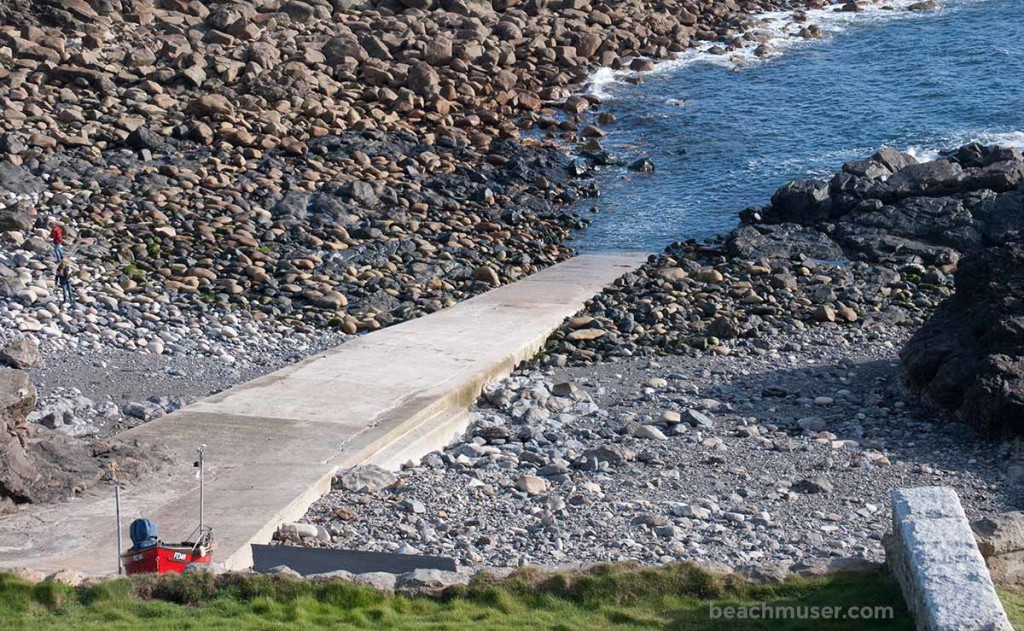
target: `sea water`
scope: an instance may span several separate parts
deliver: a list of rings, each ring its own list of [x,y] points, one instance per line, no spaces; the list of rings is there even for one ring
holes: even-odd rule
[[[846,161],[866,157],[885,144],[926,159],[970,141],[1024,146],[1024,0],[946,0],[938,11],[910,12],[905,1],[859,13],[811,12],[809,23],[821,25],[825,37],[809,41],[793,36],[800,27],[788,12],[762,15],[762,31],[772,37],[772,54],[764,60],[753,55],[753,47],[738,54],[720,56],[707,53],[709,43],[634,79],[605,69],[595,73],[590,90],[604,99],[604,108],[618,116],[601,143],[624,164],[647,155],[657,165],[654,174],[630,173],[624,166],[608,167],[598,173],[602,197],[585,201],[580,210],[586,213],[593,205],[599,211],[575,245],[582,251],[637,249],[656,251],[675,240],[719,235],[735,225],[738,212],[749,205],[766,205],[773,191],[790,179],[825,177]]]

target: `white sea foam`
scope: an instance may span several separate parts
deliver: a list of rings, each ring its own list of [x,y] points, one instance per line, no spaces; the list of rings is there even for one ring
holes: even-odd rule
[[[1024,150],[1024,131],[995,132],[961,131],[943,135],[939,138],[934,139],[927,144],[920,144],[909,146],[905,151],[920,161],[930,161],[941,157],[943,152],[960,147],[971,142],[976,142],[986,145],[1018,147]]]
[[[1024,149],[1024,131],[1012,131],[1014,132],[994,133],[984,133],[980,134],[974,139],[983,144],[989,145],[1010,146],[1016,147]]]
[[[846,12],[837,10],[844,4],[839,2],[823,9],[766,12],[751,17],[757,25],[755,31],[763,41],[749,41],[745,47],[722,54],[710,51],[722,46],[720,42],[697,41],[692,48],[671,59],[659,62],[649,74],[670,72],[680,68],[700,63],[720,65],[737,69],[780,56],[788,49],[798,46],[814,45],[822,39],[804,39],[798,35],[803,28],[813,25],[819,26],[823,40],[844,31],[852,24],[883,20],[906,19],[924,14],[906,9],[919,0],[875,0],[874,4],[860,3],[861,10],[857,12]],[[588,92],[605,100],[613,95],[609,89],[611,85],[634,73],[628,70],[615,71],[605,66],[596,70],[588,80]],[[763,44],[766,50],[760,55],[756,52]],[[797,22],[797,15],[807,17]]]
[[[619,79],[613,69],[609,67],[600,67],[591,75],[588,81],[589,87],[589,93],[602,99],[609,98],[610,94],[604,89],[609,85],[618,81]]]
[[[927,162],[935,160],[939,158],[941,154],[941,150],[932,148],[925,148],[917,146],[909,146],[905,152],[920,162]]]

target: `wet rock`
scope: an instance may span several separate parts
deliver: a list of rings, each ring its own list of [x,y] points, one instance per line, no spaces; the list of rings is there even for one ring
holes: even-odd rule
[[[628,168],[631,171],[645,173],[650,173],[655,171],[655,163],[649,158],[641,158],[629,164]]]

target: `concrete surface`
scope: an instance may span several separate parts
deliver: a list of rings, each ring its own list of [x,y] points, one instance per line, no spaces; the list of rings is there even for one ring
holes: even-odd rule
[[[265,376],[233,388],[127,432],[120,437],[168,447],[179,464],[173,470],[121,491],[125,542],[129,522],[140,515],[154,520],[164,540],[180,540],[194,530],[198,520],[198,484],[191,466],[198,445],[206,444],[206,523],[212,526],[218,547],[213,559],[235,570],[252,564],[250,543],[268,543],[280,522],[300,519],[311,504],[328,490],[335,470],[365,463],[393,468],[446,444],[465,428],[466,411],[487,381],[506,375],[521,361],[533,355],[557,326],[612,281],[644,261],[646,254],[581,255],[516,283],[496,289],[445,310],[369,334]],[[31,508],[0,520],[0,567],[29,567],[42,570],[73,569],[93,575],[117,571],[112,488],[105,487],[63,504]]]
[[[922,487],[895,490],[892,497],[893,533],[885,541],[887,563],[901,586],[906,602],[914,617],[917,629],[924,631],[1012,631],[1009,623],[956,492],[949,487]]]

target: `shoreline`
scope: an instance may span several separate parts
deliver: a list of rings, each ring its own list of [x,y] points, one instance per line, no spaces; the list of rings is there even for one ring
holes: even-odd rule
[[[191,190],[232,191],[229,176],[244,171],[237,181],[244,189],[253,184],[254,201],[237,196],[217,207],[219,215],[196,219],[199,206],[185,206],[185,215],[202,228],[197,234],[204,235],[183,252],[173,250],[187,227],[176,223],[180,203],[171,194],[147,194],[148,208],[134,209],[155,219],[159,232],[135,243],[131,262],[121,268],[118,277],[105,279],[121,298],[111,306],[106,295],[89,296],[94,313],[83,310],[77,314],[96,320],[110,318],[113,344],[124,344],[124,349],[110,351],[102,333],[87,331],[104,356],[116,357],[110,364],[97,366],[87,347],[77,360],[52,369],[47,404],[74,393],[62,390],[85,372],[89,379],[110,380],[92,392],[121,397],[121,404],[137,399],[143,382],[146,388],[181,386],[197,396],[203,387],[221,388],[280,366],[304,352],[440,308],[494,286],[504,284],[571,255],[566,239],[581,223],[567,204],[581,194],[568,182],[572,161],[554,146],[558,133],[592,153],[600,150],[600,127],[592,127],[591,113],[602,113],[598,100],[570,92],[568,87],[584,85],[576,81],[554,87],[521,113],[550,135],[540,142],[511,140],[523,130],[509,130],[495,112],[463,110],[462,122],[447,126],[439,122],[458,108],[455,100],[442,96],[438,66],[418,60],[413,81],[426,83],[428,96],[411,97],[410,107],[436,110],[421,116],[445,130],[426,146],[407,129],[370,130],[350,128],[340,133],[312,133],[308,139],[285,139],[274,149],[256,149],[257,141],[241,142],[241,165],[231,166],[207,148],[188,153],[194,138],[206,133],[197,126],[179,138],[177,130],[165,134],[140,125],[123,139],[139,155],[119,154],[119,170],[141,169],[150,184],[178,169],[176,155],[201,182],[174,193],[186,197]],[[632,515],[629,523],[609,518],[606,538],[614,548],[621,533],[639,531],[652,552],[643,562],[666,562],[667,558],[692,557],[714,563],[746,564],[763,559],[728,559],[717,553],[704,556],[685,548],[695,530],[711,535],[710,547],[720,546],[721,554],[739,544],[757,547],[765,542],[755,538],[778,528],[810,528],[832,536],[837,507],[829,474],[836,470],[890,466],[885,447],[861,446],[864,430],[830,419],[800,424],[813,416],[796,416],[823,408],[830,412],[847,411],[873,418],[876,406],[886,408],[883,421],[890,415],[888,406],[853,400],[873,396],[876,383],[857,382],[851,387],[843,380],[858,369],[843,363],[845,349],[858,344],[889,342],[872,359],[891,364],[865,370],[874,381],[893,381],[893,347],[906,338],[906,328],[919,326],[937,303],[950,294],[948,270],[937,260],[942,253],[928,252],[936,259],[907,270],[854,265],[843,269],[816,261],[830,257],[810,256],[795,266],[763,263],[765,258],[790,259],[797,246],[820,253],[832,247],[807,231],[784,232],[774,223],[746,218],[739,227],[712,244],[674,243],[620,285],[618,295],[597,297],[589,309],[568,321],[552,339],[540,366],[562,379],[566,375],[597,383],[594,393],[570,397],[587,410],[585,422],[594,424],[577,436],[565,427],[578,419],[554,419],[545,404],[527,400],[521,408],[498,409],[512,418],[524,410],[546,410],[525,418],[545,426],[561,438],[553,440],[534,432],[522,442],[610,441],[627,445],[632,457],[621,456],[621,462],[638,463],[618,472],[609,471],[609,459],[597,459],[592,470],[566,454],[535,456],[526,469],[552,468],[543,476],[546,490],[538,494],[519,488],[520,481],[505,478],[507,464],[497,466],[498,475],[482,483],[452,490],[448,493],[493,497],[510,492],[512,505],[501,510],[529,517],[514,534],[527,546],[548,544],[564,555],[564,541],[548,539],[539,544],[531,536],[559,531],[558,519],[574,512],[568,506],[587,507],[599,502],[612,505],[608,512],[613,518],[620,509]],[[632,468],[672,471],[666,459],[706,458],[693,466],[700,474],[721,474],[737,488],[721,490],[705,488],[675,489],[699,498],[668,509],[668,514],[650,515],[650,504],[623,506],[636,490],[630,486],[633,476],[645,473]],[[748,489],[749,472],[721,471],[730,458],[714,452],[756,453],[762,449],[791,464],[792,453],[813,454],[816,460],[800,460],[803,465],[822,468],[826,475],[788,480],[785,489]],[[375,527],[404,524],[398,533],[381,534],[381,541],[360,542],[361,546],[380,545],[388,549],[421,541],[443,553],[446,538],[461,542],[447,517],[425,525],[395,514],[391,494],[369,500],[380,500],[385,507],[367,519],[383,518]],[[789,357],[795,376],[780,388],[784,395],[769,394],[756,401],[736,396],[734,391],[716,391],[705,372],[716,378],[725,374],[742,384],[747,376],[736,363],[777,361]],[[991,456],[972,463],[978,477],[956,481],[980,500],[968,506],[973,516],[1016,507],[1019,502],[1000,487],[1007,459]],[[19,272],[29,272],[28,284],[19,274],[21,300],[42,306],[49,316],[36,321],[40,333],[62,319],[38,281],[45,276],[45,266],[38,265],[47,251],[31,241],[29,228],[21,245],[33,246],[40,258],[26,257]],[[849,534],[838,547],[869,560],[877,560],[877,523],[884,523],[885,502],[876,483],[870,503],[875,509],[859,505],[860,519],[875,524]],[[517,442],[509,434],[494,441],[488,438],[455,446],[460,454],[436,457],[428,468],[461,475],[478,462],[499,454],[492,450]],[[202,95],[190,101],[189,110],[210,121],[220,121],[222,138],[210,140],[211,147],[246,139],[242,132],[252,135],[230,102],[202,103]],[[907,462],[928,457],[899,434],[889,448],[904,460],[886,471],[885,481],[910,477],[923,483],[945,477],[946,462],[913,470]],[[621,379],[614,374],[620,365],[628,365],[635,379],[646,370],[661,370],[660,361],[686,376],[662,378],[666,386],[632,383],[629,397],[617,400],[599,389]],[[350,544],[351,519],[340,513],[337,494],[321,501],[310,517],[333,525],[335,543]],[[799,391],[800,371],[819,361],[834,363],[825,370],[826,379],[849,386],[809,398]],[[560,498],[545,492],[553,486],[573,482],[574,468],[610,478],[607,483],[593,483],[600,488]],[[348,167],[359,172],[356,179],[331,180],[340,173],[318,174],[303,182],[296,165],[324,169],[325,159],[334,154],[349,160]],[[484,532],[484,551],[470,549],[463,557],[472,564],[498,556],[503,563],[520,564],[524,557],[504,556],[499,534]],[[776,404],[763,399],[792,397],[790,415],[777,423],[744,416],[752,405],[757,414]],[[890,290],[879,302],[861,301],[837,289],[849,286],[859,289],[876,284]],[[149,284],[157,274],[183,293],[180,304],[161,303],[161,287]],[[697,411],[694,422],[679,422],[651,416],[650,404],[656,404],[664,412]],[[810,558],[825,556],[837,545],[834,539],[819,537],[808,541]],[[884,392],[897,420],[913,422],[901,411],[912,403],[891,390]],[[549,381],[533,383],[521,373],[511,381],[513,393],[529,388],[552,389]],[[817,507],[811,514],[793,515],[785,503],[820,495],[809,501]],[[935,430],[936,445],[950,446],[961,438],[959,428]],[[150,269],[137,257],[140,245],[147,255],[166,257],[167,267]],[[106,427],[120,430],[134,423],[121,410],[111,414]],[[84,244],[100,260],[128,255],[105,250],[100,244]],[[792,304],[775,304],[768,296],[779,290],[795,294]],[[700,386],[661,393],[670,381],[701,382]],[[66,352],[53,344],[43,350],[49,362],[57,363]],[[402,474],[414,482],[428,481],[435,472],[415,470]],[[134,375],[119,382],[110,376],[110,369],[128,366]],[[683,436],[682,447],[647,449],[647,440],[656,445]],[[155,333],[118,339],[132,324]],[[782,563],[799,556],[788,548],[769,560]],[[293,183],[266,194],[274,175]],[[365,39],[354,38],[364,54],[380,49]],[[858,490],[862,487],[837,474],[839,488]],[[171,340],[159,335],[161,323],[176,327]],[[561,558],[546,548],[541,562],[559,562]],[[844,322],[870,332],[860,336],[845,330]],[[153,402],[165,412],[184,401],[167,400],[165,404]],[[229,243],[220,253],[229,263],[219,268],[216,247]],[[833,355],[815,356],[818,347],[832,345]],[[96,405],[84,405],[89,410],[79,417],[89,424]],[[171,355],[182,366],[163,366],[165,353]],[[679,355],[651,362],[650,356],[664,352]],[[739,540],[718,537],[733,528]],[[82,270],[101,279],[99,266]],[[632,57],[641,60],[636,69],[646,68],[650,58]],[[479,412],[494,422],[494,412],[487,408]],[[255,356],[258,361],[237,361],[236,356]],[[715,397],[693,398],[705,390],[713,392]],[[518,426],[508,417],[496,425]],[[428,488],[442,487],[446,480],[435,480]],[[880,421],[870,430],[889,431]],[[172,379],[152,378],[161,370]],[[279,316],[291,321],[283,326],[275,323]],[[762,496],[771,508],[750,498]],[[606,559],[603,551],[587,561]],[[138,353],[144,361],[133,362],[131,353]],[[257,185],[244,178],[260,178],[265,181]],[[540,507],[537,495],[543,495],[547,504]],[[280,155],[293,154],[294,165]],[[336,45],[352,47],[351,38]],[[684,548],[664,544],[661,540],[673,541]],[[675,411],[682,399],[689,407]],[[196,349],[203,355],[198,360],[190,353]],[[280,253],[273,251],[281,243],[287,245]],[[75,237],[91,239],[84,230]],[[234,215],[244,227],[236,230]],[[708,427],[702,427],[702,417],[711,421]],[[801,552],[801,541],[790,545]],[[690,314],[699,309],[696,324]],[[614,412],[600,414],[603,405]],[[497,132],[494,138],[480,129]],[[385,71],[371,63],[375,73]],[[44,291],[36,297],[33,286]],[[522,464],[494,457],[499,462]]]
[[[286,322],[285,328],[269,322],[282,316],[266,316],[262,306],[249,300],[250,289],[265,281],[268,275],[251,265],[243,271],[236,268],[226,275],[195,264],[185,271],[172,268],[169,275],[166,268],[159,270],[149,266],[145,259],[134,261],[129,257],[120,274],[95,265],[90,259],[98,254],[105,262],[111,253],[104,245],[127,247],[133,242],[128,233],[121,232],[111,236],[108,245],[98,239],[97,225],[90,227],[86,217],[74,220],[70,226],[73,252],[81,246],[81,255],[77,257],[80,299],[85,305],[71,314],[59,309],[45,280],[46,250],[31,238],[31,229],[12,239],[15,250],[26,247],[37,254],[24,266],[11,268],[20,276],[4,290],[8,296],[0,309],[0,318],[10,325],[0,337],[1,342],[28,335],[42,342],[46,363],[62,364],[57,372],[81,372],[85,383],[79,388],[95,405],[81,407],[77,427],[65,427],[65,430],[84,435],[93,430],[93,420],[99,416],[94,408],[108,405],[111,399],[120,404],[146,399],[150,396],[195,396],[203,394],[199,388],[179,379],[174,381],[175,373],[192,373],[195,369],[215,377],[206,395],[238,382],[237,380],[289,364],[290,358],[345,341],[354,333],[374,330],[389,323],[412,317],[425,308],[427,313],[500,283],[509,282],[569,255],[569,248],[559,245],[555,250],[546,246],[539,248],[526,242],[530,232],[518,236],[524,225],[541,222],[540,232],[551,231],[542,240],[564,243],[570,239],[570,230],[584,225],[571,215],[571,205],[580,193],[569,193],[574,187],[582,187],[585,196],[588,180],[576,180],[575,184],[568,172],[568,165],[549,152],[547,160],[553,160],[551,165],[541,167],[540,172],[548,177],[548,191],[526,191],[530,197],[524,206],[525,216],[495,217],[498,221],[489,223],[485,216],[475,219],[488,230],[498,230],[498,237],[504,233],[524,238],[524,243],[519,248],[528,263],[515,266],[516,255],[501,263],[487,252],[490,250],[485,244],[480,251],[482,258],[469,251],[470,260],[460,264],[453,277],[449,266],[443,263],[439,267],[430,243],[419,243],[415,261],[410,268],[407,260],[394,271],[407,274],[418,265],[427,267],[427,274],[413,274],[412,284],[402,279],[397,284],[389,283],[371,293],[371,302],[358,298],[369,293],[361,288],[361,277],[324,292],[322,282],[319,289],[302,290],[297,304],[306,303],[301,312],[294,312],[295,318],[282,314]],[[199,99],[187,95],[202,94],[207,88],[187,85],[179,104],[188,106],[184,109],[199,117],[196,127],[182,138],[176,130],[168,137],[167,129],[152,128],[152,121],[141,120],[142,125],[105,141],[107,147],[102,151],[83,152],[71,132],[79,127],[84,131],[80,119],[54,121],[58,131],[55,145],[38,134],[30,138],[9,130],[4,135],[4,148],[16,169],[29,165],[32,173],[42,173],[44,181],[29,174],[26,181],[14,185],[10,173],[4,182],[24,192],[4,202],[14,212],[33,212],[36,205],[41,216],[46,205],[40,202],[45,198],[64,206],[60,215],[78,212],[74,204],[68,207],[69,195],[75,192],[62,183],[56,186],[45,178],[53,179],[48,160],[65,169],[61,176],[66,177],[67,168],[81,169],[81,161],[76,166],[77,155],[87,160],[103,160],[104,152],[121,153],[119,170],[130,174],[133,169],[156,181],[161,177],[172,184],[175,178],[193,185],[168,189],[184,196],[197,189],[189,170],[201,173],[215,156],[226,155],[222,149],[232,146],[231,150],[264,162],[277,154],[286,161],[295,159],[309,163],[317,151],[328,157],[332,146],[358,148],[360,143],[383,150],[387,156],[390,131],[384,131],[384,136],[371,136],[363,140],[354,139],[349,130],[338,145],[330,135],[320,137],[321,131],[315,131],[301,146],[289,145],[290,139],[272,140],[278,144],[272,150],[263,151],[229,134],[220,139],[206,137],[202,121],[237,121],[232,103],[224,103],[217,94]],[[581,82],[573,84],[577,91],[558,88],[557,85],[545,94],[542,89],[539,102],[520,103],[515,117],[524,118],[523,131],[538,126],[545,135],[539,146],[529,138],[516,142],[519,148],[509,157],[516,159],[516,151],[528,158],[538,159],[545,151],[571,152],[573,144],[580,146],[593,112],[588,112],[597,103],[589,104],[583,99],[587,74],[580,74]],[[161,242],[180,239],[183,236],[174,216],[163,209],[175,209],[182,205],[176,204],[170,194],[150,192],[144,195],[156,221],[155,237],[147,238],[149,254],[168,247]],[[93,90],[110,90],[106,75],[75,70],[73,75],[54,71],[83,61],[90,45],[104,51],[110,48],[112,41],[92,40],[78,45],[77,53],[74,48],[62,52],[57,68],[49,73],[61,81],[86,81]],[[341,243],[322,241],[330,257],[344,261],[351,258],[351,252],[374,242],[381,231],[371,227],[363,228],[366,223],[361,223],[359,229],[367,234],[358,235],[358,231],[341,229]],[[156,381],[175,385],[174,392],[154,392],[149,383],[154,362],[148,357],[136,360],[129,353],[141,353],[142,355],[173,355],[177,358],[169,362],[166,372],[172,379],[157,379]],[[51,386],[45,376],[39,385],[46,404],[60,405],[65,395],[75,395],[74,391],[65,389],[72,385],[67,378],[56,378]],[[388,268],[395,266],[386,259],[370,252],[370,264],[361,267],[372,281],[392,273]],[[346,183],[334,194],[347,195],[356,205],[344,207],[351,213],[362,202],[372,203],[381,191],[345,190]],[[22,40],[15,35],[18,15],[13,16],[3,36],[15,49],[15,57],[33,59],[28,48],[20,48]],[[469,196],[481,193],[482,215],[496,215],[488,208],[506,208],[490,189],[471,191]],[[104,364],[123,358],[120,383],[104,384],[102,388],[89,383],[108,378]],[[508,166],[508,157],[469,151],[473,155],[467,164]],[[398,305],[400,312],[387,312],[394,306],[394,294],[421,293],[438,296],[432,303],[416,297],[412,302]],[[288,205],[291,194],[301,194],[304,187],[290,193],[286,186],[276,207],[269,208],[274,220],[279,206],[282,212],[291,213],[296,209]],[[129,22],[108,22],[113,30],[122,30],[126,36],[135,31],[144,33],[147,22],[142,20],[133,28]],[[136,421],[123,416],[112,425],[96,427],[101,437]],[[749,23],[749,15],[740,12],[710,19],[713,21]],[[75,31],[80,16],[55,16],[48,19],[64,20],[59,29]],[[596,57],[580,57],[583,68],[618,58],[604,53]],[[171,290],[170,309],[153,310],[163,299],[159,294],[168,288]],[[214,313],[206,309],[196,310],[206,300],[227,316],[217,316],[216,321],[208,319]],[[121,61],[129,74],[135,68],[132,65],[151,61],[150,59],[128,59]],[[210,177],[232,177],[230,169],[206,169]],[[245,244],[256,232],[242,227],[241,238],[234,245]],[[549,111],[558,114],[553,128],[542,117]],[[322,194],[312,187],[312,208],[315,209]],[[314,254],[298,260],[303,263],[311,259],[315,267],[319,258]],[[360,10],[347,15],[346,20],[360,20]],[[481,106],[469,105],[463,108],[466,116]],[[370,172],[381,173],[374,162],[379,156],[371,159]],[[154,98],[172,95],[152,88]],[[118,180],[118,183],[136,187],[139,181]],[[276,248],[273,242],[259,248],[259,256],[268,248]],[[236,302],[236,296],[242,299],[240,310],[230,309]],[[165,61],[157,50],[156,69]],[[219,154],[203,147],[204,140],[211,148],[222,148]],[[529,210],[537,205],[541,212],[541,219]],[[265,24],[267,34],[275,28],[271,21]],[[655,56],[670,54],[668,49],[660,49]],[[131,331],[129,325],[136,327],[136,336],[124,334]],[[17,73],[5,75],[2,79],[10,81]],[[273,52],[260,49],[260,54],[273,56]],[[434,87],[423,96],[425,105]],[[698,26],[703,23],[704,16],[696,16]],[[236,39],[236,45],[244,46],[244,38]],[[364,161],[354,165],[356,169],[367,166]],[[26,14],[19,15],[26,23],[31,23]],[[37,67],[44,71],[53,61]],[[417,282],[420,276],[427,281],[424,285]],[[442,61],[437,70],[447,70]],[[366,217],[374,217],[377,211],[370,211]],[[457,64],[458,56],[451,57],[453,65]],[[209,15],[199,17],[204,21],[212,19]],[[250,56],[258,46],[250,45]],[[571,130],[582,130],[579,138]],[[473,139],[465,147],[474,149]],[[185,281],[199,281],[181,284],[178,275]],[[99,362],[93,360],[101,349]],[[167,109],[167,115],[173,117],[173,110]],[[210,33],[223,26],[212,26]],[[129,158],[128,149],[137,155]],[[690,44],[690,35],[685,38],[686,45]],[[320,242],[316,237],[310,237],[314,243]],[[195,18],[186,18],[189,23],[195,22]],[[185,207],[190,215],[196,211]],[[307,338],[316,334],[315,342]],[[225,233],[230,242],[233,234]],[[106,283],[97,286],[97,279]],[[445,130],[460,131],[446,126]],[[352,278],[350,265],[347,276]],[[743,43],[738,37],[733,43]],[[519,134],[509,132],[509,138]],[[342,167],[342,171],[351,170],[350,167]],[[215,228],[215,234],[225,232]],[[365,155],[373,155],[368,148]],[[493,178],[486,184],[493,186]],[[422,151],[422,146],[417,145],[417,151]],[[589,43],[576,45],[589,47]],[[553,198],[553,205],[546,198]]]

